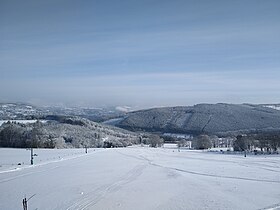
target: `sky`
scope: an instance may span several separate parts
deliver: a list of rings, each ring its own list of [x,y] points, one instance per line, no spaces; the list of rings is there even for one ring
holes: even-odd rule
[[[96,106],[111,106],[124,105],[142,107],[189,105],[200,103],[280,103],[280,0],[127,0],[24,0],[0,0],[0,102],[26,102],[39,105]]]

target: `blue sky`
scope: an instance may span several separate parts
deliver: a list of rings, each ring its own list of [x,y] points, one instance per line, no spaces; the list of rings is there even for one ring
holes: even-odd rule
[[[0,0],[0,101],[21,101],[39,104],[57,104],[94,106],[109,105],[127,105],[143,107],[159,106],[190,105],[197,103],[216,103],[220,102],[237,103],[280,103],[280,0],[215,0],[211,1],[205,0],[171,0],[93,0],[89,1],[57,0],[40,1]]]

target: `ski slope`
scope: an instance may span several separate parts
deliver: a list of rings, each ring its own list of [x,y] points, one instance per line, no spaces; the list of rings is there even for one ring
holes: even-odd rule
[[[26,164],[15,170],[18,166],[12,165],[13,159],[15,164],[22,158],[26,150],[16,149],[0,149],[0,166],[5,162],[11,166],[0,167],[0,209],[11,210],[22,209],[22,200],[24,196],[28,198],[33,196],[28,202],[28,209],[72,210],[77,209],[113,209],[135,210],[152,209],[160,210],[183,209],[242,209],[246,210],[255,209],[280,209],[280,156],[253,156],[229,155],[198,151],[181,150],[181,152],[168,148],[151,148],[133,147],[129,148],[103,149],[94,150],[90,149],[87,155],[80,149],[73,153],[71,150],[35,150],[38,155],[35,159],[35,165],[31,167]],[[38,158],[44,153],[44,158],[38,163]],[[58,158],[55,153],[66,154]]]

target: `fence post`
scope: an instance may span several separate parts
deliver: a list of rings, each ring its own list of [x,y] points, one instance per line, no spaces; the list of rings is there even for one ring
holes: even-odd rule
[[[23,210],[27,210],[27,202],[26,197],[25,197],[22,202],[23,204]]]
[[[33,148],[31,148],[31,165],[33,165],[33,156],[34,158],[33,152]]]

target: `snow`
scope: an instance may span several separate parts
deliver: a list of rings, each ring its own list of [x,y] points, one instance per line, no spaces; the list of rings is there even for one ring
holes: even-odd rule
[[[31,153],[30,149],[22,149],[4,148],[0,148],[0,174],[9,172],[13,171],[22,170],[26,168],[35,167],[39,165],[42,165],[70,159],[79,157],[80,156],[85,154],[85,149],[38,149],[34,148],[33,151],[34,156],[33,158],[34,164],[32,167],[30,164],[30,159]],[[102,149],[98,149],[94,148],[95,149],[89,149],[89,151],[98,151]]]
[[[280,110],[280,106],[278,105],[279,106],[273,105],[266,105],[268,106],[263,106],[265,107],[277,110]]]
[[[189,150],[183,150],[179,152],[170,148],[129,147],[131,148],[99,149],[89,149],[89,154],[83,154],[83,149],[45,150],[34,150],[39,155],[35,157],[35,167],[24,167],[19,170],[7,172],[7,166],[0,170],[6,173],[0,173],[0,209],[21,209],[21,202],[26,194],[27,198],[35,194],[28,202],[29,209],[55,209],[59,210],[66,209],[122,209],[126,210],[133,209],[156,209],[160,210],[177,209],[273,209],[280,208],[280,156],[258,156],[228,155],[210,152]],[[29,160],[29,151],[22,149],[2,149],[0,151],[0,165],[10,164]],[[41,166],[38,162],[40,157],[44,157]],[[57,157],[54,161],[47,162],[53,157]],[[76,154],[70,153],[76,150]]]
[[[25,124],[30,123],[34,123],[38,120],[0,120],[0,126],[4,123],[8,122],[8,121],[20,123]],[[40,120],[40,122],[44,123],[48,121],[45,120]]]
[[[121,118],[116,118],[108,120],[103,122],[103,124],[108,125],[115,125],[122,121],[124,118],[123,117]]]
[[[169,136],[177,138],[191,139],[192,137],[192,136],[188,134],[184,134],[170,133],[166,133],[162,134],[165,136]]]
[[[219,152],[224,151],[222,152],[230,151],[234,151],[233,147],[219,147],[215,148],[212,148],[208,150],[214,152]]]
[[[167,143],[163,144],[163,147],[166,148],[178,149],[178,145],[176,144],[170,143]]]
[[[116,109],[117,111],[126,112],[132,111],[132,108],[128,106],[117,106]]]

